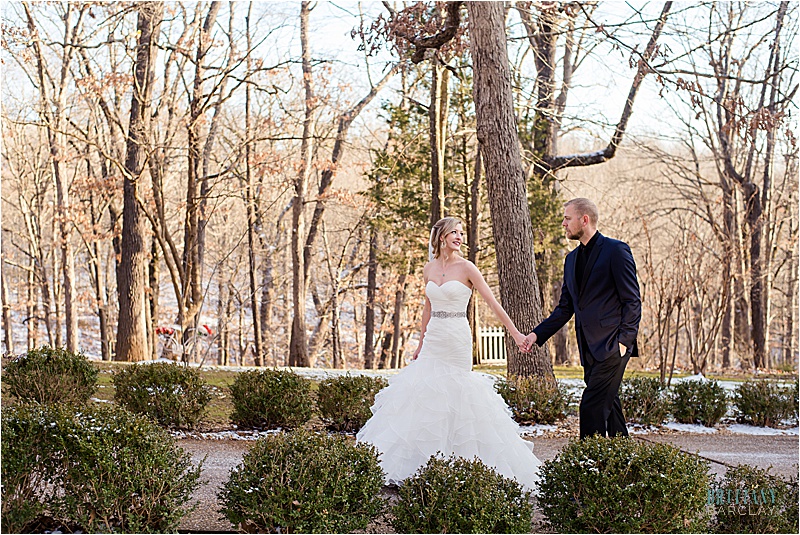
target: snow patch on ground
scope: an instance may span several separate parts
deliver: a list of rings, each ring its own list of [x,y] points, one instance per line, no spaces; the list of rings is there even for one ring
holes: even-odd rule
[[[282,433],[281,429],[260,431],[256,430],[236,430],[213,432],[172,431],[171,434],[174,438],[183,439],[220,440],[229,440],[254,441],[267,436]]]
[[[537,424],[535,425],[531,425],[519,426],[518,432],[520,436],[540,436],[548,432],[555,431],[559,428],[555,425]]]
[[[769,436],[792,435],[798,436],[800,433],[800,427],[796,427],[785,429],[779,429],[767,427],[760,427],[743,424],[732,424],[727,426],[728,431],[738,434],[749,435],[764,435]]]
[[[673,430],[678,431],[699,434],[712,434],[718,432],[718,428],[709,428],[699,424],[686,424],[674,422],[670,422],[663,425],[664,428]]]
[[[650,434],[658,432],[658,427],[654,426],[638,424],[632,424],[628,423],[627,425],[629,433],[633,435],[640,434]]]

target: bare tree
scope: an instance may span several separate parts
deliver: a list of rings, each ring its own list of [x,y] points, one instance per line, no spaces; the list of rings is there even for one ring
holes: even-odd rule
[[[505,19],[502,3],[470,2],[468,6],[471,47],[474,64],[474,95],[478,138],[485,161],[486,179],[497,255],[501,302],[514,323],[523,331],[528,332],[542,320],[542,304],[534,262],[533,235],[526,199],[525,174],[521,163],[511,87],[511,79],[505,39]],[[529,358],[523,357],[507,334],[506,346],[509,350],[508,373],[512,375],[553,377],[553,370],[546,347],[536,347]]]
[[[131,108],[125,164],[122,251],[118,274],[118,285],[120,308],[115,359],[125,361],[142,361],[149,356],[145,307],[145,299],[147,251],[144,238],[145,230],[140,197],[141,178],[145,169],[150,137],[150,105],[154,80],[158,37],[164,6],[161,1],[137,4],[138,20],[138,35],[134,68],[134,89],[131,99]]]
[[[50,72],[42,45],[35,19],[28,2],[23,2],[29,31],[33,39],[32,43],[36,62],[37,78],[40,100],[40,112],[47,129],[53,175],[55,180],[59,227],[66,328],[66,346],[69,351],[76,351],[78,334],[77,313],[77,294],[75,274],[74,254],[72,242],[73,226],[71,219],[69,185],[64,162],[65,158],[65,137],[67,100],[68,96],[69,68],[80,41],[84,19],[88,10],[88,4],[64,4],[62,19],[64,27],[64,37],[59,71],[57,76]]]

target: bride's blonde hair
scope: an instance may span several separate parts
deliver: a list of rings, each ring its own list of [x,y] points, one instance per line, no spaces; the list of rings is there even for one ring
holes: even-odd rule
[[[447,234],[456,229],[459,224],[463,225],[462,221],[454,217],[444,217],[434,224],[431,231],[430,244],[432,258],[439,258],[441,251],[441,246],[444,238]]]

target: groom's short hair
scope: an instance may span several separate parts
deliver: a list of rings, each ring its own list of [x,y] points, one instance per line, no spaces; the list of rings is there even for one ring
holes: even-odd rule
[[[595,203],[587,198],[575,198],[568,201],[565,205],[565,207],[569,206],[573,206],[577,211],[580,216],[587,215],[594,226],[597,225],[599,218],[599,212]]]

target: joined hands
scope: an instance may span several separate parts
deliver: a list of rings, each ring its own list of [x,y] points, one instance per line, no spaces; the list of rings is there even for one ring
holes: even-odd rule
[[[521,341],[517,341],[518,347],[522,353],[530,353],[537,339],[537,336],[535,332],[531,332],[531,333],[524,337]]]

